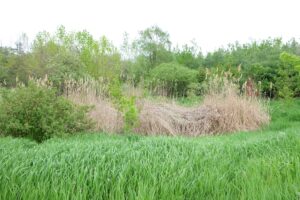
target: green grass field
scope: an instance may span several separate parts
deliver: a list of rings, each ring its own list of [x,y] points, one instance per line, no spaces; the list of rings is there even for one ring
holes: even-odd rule
[[[287,103],[277,101],[271,103],[272,123],[260,131],[239,133],[220,136],[207,136],[195,138],[180,137],[154,136],[149,137],[132,135],[82,134],[65,138],[55,138],[39,144],[29,140],[7,137],[0,138],[0,199],[39,199],[149,199],[273,199],[300,199],[300,99]]]

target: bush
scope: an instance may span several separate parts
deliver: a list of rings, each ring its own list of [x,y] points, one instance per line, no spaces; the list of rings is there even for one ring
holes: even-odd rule
[[[198,72],[196,71],[175,63],[164,63],[154,68],[150,73],[150,83],[151,87],[155,88],[164,87],[168,96],[186,96],[189,88],[188,87],[191,83],[195,83],[197,82],[197,78]]]
[[[38,86],[36,83],[30,82],[28,87],[20,86],[14,89],[8,90],[4,90],[1,92],[0,111],[0,134],[11,135],[17,137],[29,137],[39,142],[49,138],[55,135],[60,135],[66,133],[72,133],[85,130],[91,128],[92,124],[86,115],[89,109],[87,106],[78,106],[61,96],[57,96],[55,90],[44,86]]]
[[[131,132],[133,128],[137,126],[138,120],[138,110],[136,106],[135,96],[128,97],[123,95],[121,89],[121,84],[119,80],[115,79],[111,81],[110,88],[109,87],[111,97],[114,104],[121,113],[124,121],[124,132]]]

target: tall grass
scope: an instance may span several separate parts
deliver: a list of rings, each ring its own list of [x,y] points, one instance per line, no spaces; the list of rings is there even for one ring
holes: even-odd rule
[[[72,101],[78,104],[90,105],[94,107],[89,113],[89,117],[96,122],[95,129],[99,131],[112,132],[116,133],[120,132],[123,128],[124,124],[121,113],[114,107],[109,98],[109,88],[108,83],[101,79],[97,80],[90,78],[82,79],[77,81],[70,79],[64,81],[63,88],[63,95]]]
[[[235,131],[246,130],[254,130],[259,128],[269,122],[269,116],[264,104],[257,98],[249,98],[243,93],[239,93],[237,86],[230,78],[217,75],[212,78],[207,80],[206,91],[203,103],[189,108],[164,102],[160,102],[156,103],[144,98],[144,93],[142,88],[138,88],[128,84],[123,84],[123,95],[139,97],[136,105],[139,110],[139,115],[137,125],[134,130],[136,133],[145,134],[190,135],[195,136],[203,134],[216,134]],[[68,98],[77,103],[82,104],[94,105],[94,108],[89,115],[93,120],[97,122],[97,130],[109,132],[120,132],[124,127],[124,120],[121,113],[115,108],[109,95],[109,88],[106,83],[90,79],[77,81],[65,81],[64,86],[64,95]]]
[[[267,100],[262,99],[258,96],[251,96],[245,91],[240,91],[238,85],[233,81],[225,77],[215,76],[208,81],[208,85],[206,93],[204,96],[203,103],[204,106],[212,107],[216,109],[219,116],[216,121],[215,132],[220,133],[225,132],[254,130],[259,128],[264,125],[268,124],[270,120],[268,105]]]
[[[145,199],[273,199],[298,199],[300,190],[300,155],[300,134],[299,114],[293,110],[300,109],[300,100],[288,107],[283,102],[272,102],[272,114],[276,119],[265,132],[241,133],[223,136],[211,136],[196,138],[153,136],[146,137],[135,135],[123,135],[85,134],[63,139],[51,139],[39,145],[32,141],[26,139],[0,138],[0,199]],[[281,121],[294,126],[289,128],[275,126]],[[276,131],[272,130],[276,127]]]
[[[186,135],[195,136],[206,134],[218,134],[239,131],[244,131],[255,130],[269,123],[270,119],[268,112],[267,106],[261,98],[252,96],[250,97],[245,93],[241,92],[235,83],[227,77],[222,77],[217,75],[207,80],[207,91],[203,98],[203,102],[199,105],[191,107],[185,107],[174,104],[158,102],[160,103],[155,103],[151,101],[145,101],[142,103],[140,115],[140,126],[136,128],[136,132],[141,133],[148,134]]]

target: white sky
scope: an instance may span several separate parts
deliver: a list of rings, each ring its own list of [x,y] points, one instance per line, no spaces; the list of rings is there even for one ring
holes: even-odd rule
[[[0,44],[13,46],[19,35],[24,32],[28,35],[32,41],[37,32],[45,30],[53,33],[59,25],[64,25],[68,31],[77,31],[85,29],[91,33],[97,38],[105,34],[117,46],[121,45],[124,31],[128,32],[131,38],[137,37],[137,32],[153,25],[157,25],[170,34],[173,45],[187,43],[193,39],[195,39],[204,52],[213,50],[223,45],[237,41],[244,43],[255,39],[256,40],[264,39],[268,37],[282,37],[289,40],[291,37],[300,38],[300,0],[188,0],[87,0],[0,0]]]

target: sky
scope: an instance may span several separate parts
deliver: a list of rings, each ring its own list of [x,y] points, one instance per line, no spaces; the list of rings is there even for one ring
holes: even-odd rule
[[[186,0],[69,0],[0,0],[0,45],[5,46],[13,46],[22,33],[26,33],[31,42],[37,33],[44,30],[54,33],[56,29],[59,25],[63,25],[70,31],[88,30],[95,38],[99,38],[103,35],[107,36],[115,45],[119,47],[123,40],[124,31],[128,33],[131,39],[137,37],[139,31],[143,30],[150,26],[157,25],[163,30],[169,33],[172,42],[174,46],[188,43],[192,40],[196,41],[201,48],[203,52],[213,51],[218,48],[237,41],[244,43],[256,40],[261,40],[270,37],[281,37],[285,40],[292,38],[300,39],[299,12],[300,4],[300,0]]]

